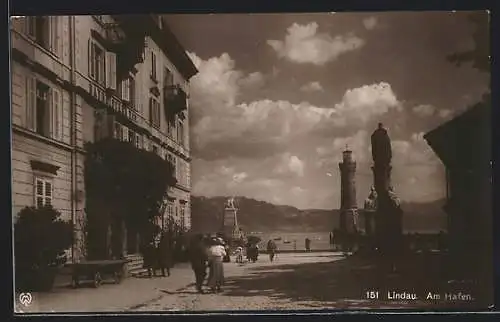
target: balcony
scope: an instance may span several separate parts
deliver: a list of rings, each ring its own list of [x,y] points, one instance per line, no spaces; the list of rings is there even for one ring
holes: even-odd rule
[[[117,114],[121,115],[140,127],[144,126],[143,120],[139,113],[129,103],[114,95],[109,92],[103,87],[89,80],[89,94],[96,100],[105,105],[109,107]]]
[[[182,112],[187,109],[187,95],[182,88],[178,85],[173,85],[171,86],[165,86],[163,91],[164,93],[164,97],[165,115],[176,115]]]
[[[131,70],[132,70],[135,65],[144,61],[145,42],[146,30],[141,22],[141,18],[137,16],[121,15],[112,16],[115,21],[114,23],[108,23],[104,25],[107,39],[113,46],[117,54],[117,74],[125,74]]]

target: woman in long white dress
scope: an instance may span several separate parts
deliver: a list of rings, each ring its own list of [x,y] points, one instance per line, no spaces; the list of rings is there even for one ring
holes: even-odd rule
[[[213,292],[219,292],[223,284],[224,278],[223,259],[226,255],[226,251],[223,242],[221,238],[213,239],[211,245],[208,250],[209,270],[208,285]]]

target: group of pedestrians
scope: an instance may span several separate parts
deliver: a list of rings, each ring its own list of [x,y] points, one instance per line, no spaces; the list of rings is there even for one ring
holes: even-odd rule
[[[207,274],[207,266],[209,270],[207,284],[207,285],[214,294],[220,292],[224,281],[224,276],[223,259],[227,256],[227,252],[224,241],[220,238],[204,238],[203,235],[196,235],[193,239],[189,248],[190,261],[195,277],[196,290],[200,293],[204,294],[203,287]]]
[[[150,243],[146,245],[143,254],[144,266],[147,270],[148,277],[157,276],[157,270],[160,269],[162,277],[170,276],[170,270],[174,263],[173,254],[175,245],[173,241],[166,232],[162,232],[155,237]]]

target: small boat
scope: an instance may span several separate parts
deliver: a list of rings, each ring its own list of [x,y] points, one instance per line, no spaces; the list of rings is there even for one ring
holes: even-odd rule
[[[273,239],[276,241],[279,241],[283,239],[281,237],[277,237]]]
[[[291,242],[292,241],[284,240],[283,243],[286,244],[290,244]]]

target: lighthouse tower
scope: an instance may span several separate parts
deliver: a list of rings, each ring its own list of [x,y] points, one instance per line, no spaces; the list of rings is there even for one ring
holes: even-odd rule
[[[353,159],[352,152],[346,145],[346,149],[343,153],[343,157],[342,162],[339,163],[339,167],[341,176],[341,194],[340,217],[340,230],[345,233],[352,233],[357,231],[357,219],[358,211],[356,197],[356,185],[355,181],[356,163]]]

